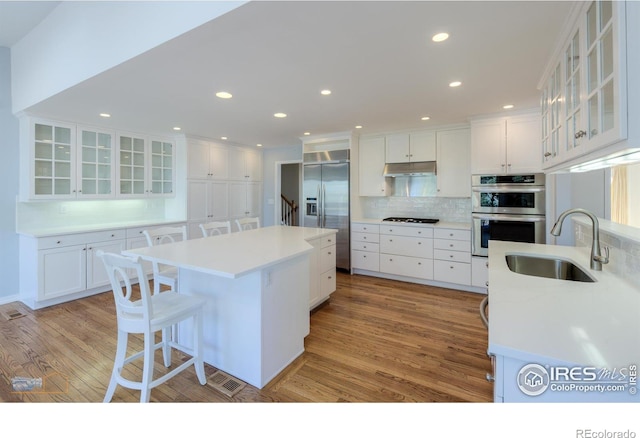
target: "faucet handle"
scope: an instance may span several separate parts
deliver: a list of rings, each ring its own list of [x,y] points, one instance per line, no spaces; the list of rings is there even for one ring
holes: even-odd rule
[[[607,245],[603,247],[604,253],[605,255],[594,256],[594,260],[595,260],[603,264],[608,264],[609,262],[610,249]]]

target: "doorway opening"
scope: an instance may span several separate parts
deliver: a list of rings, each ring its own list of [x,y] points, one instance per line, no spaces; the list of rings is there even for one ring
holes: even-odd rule
[[[301,225],[301,211],[300,207],[302,194],[302,160],[290,161],[276,162],[276,203],[274,223],[282,225],[297,226]]]

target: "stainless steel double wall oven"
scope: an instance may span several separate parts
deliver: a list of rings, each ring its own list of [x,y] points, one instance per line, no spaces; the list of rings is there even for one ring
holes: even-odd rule
[[[497,240],[536,243],[545,243],[545,174],[529,174],[525,175],[472,175],[472,254],[476,256],[488,256],[488,240]]]

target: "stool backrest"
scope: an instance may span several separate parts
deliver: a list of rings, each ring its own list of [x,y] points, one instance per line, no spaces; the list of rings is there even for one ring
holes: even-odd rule
[[[254,217],[250,218],[246,218],[236,219],[236,223],[239,231],[243,231],[248,230],[260,228],[260,221],[258,217]]]
[[[231,234],[231,221],[220,221],[218,222],[211,222],[199,225],[200,228],[204,237],[226,234]]]
[[[111,284],[116,306],[118,325],[124,324],[128,327],[121,327],[128,332],[138,326],[140,331],[153,318],[153,309],[151,305],[150,291],[148,283],[139,257],[129,257],[105,252],[101,250],[96,252],[98,257],[102,259]],[[132,284],[129,276],[126,270],[134,270],[139,281],[140,295],[140,299],[134,301]]]
[[[170,243],[182,240],[187,240],[187,230],[186,226],[181,226],[177,227],[163,227],[142,231],[146,238],[148,246],[152,246],[166,243]]]

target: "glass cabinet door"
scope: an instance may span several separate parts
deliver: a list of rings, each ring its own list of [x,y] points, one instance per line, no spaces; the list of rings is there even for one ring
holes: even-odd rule
[[[78,134],[80,151],[79,162],[79,173],[80,187],[77,192],[85,197],[110,197],[113,192],[112,188],[113,184],[113,135],[110,133],[81,129]]]
[[[144,139],[127,136],[120,136],[119,141],[119,193],[123,195],[145,195],[145,166],[146,160],[145,143]]]
[[[587,93],[588,131],[589,140],[615,127],[614,78],[614,56],[613,1],[593,1],[587,12],[586,40],[587,48]]]
[[[577,31],[568,45],[565,51],[565,72],[566,70],[564,85],[565,104],[566,146],[567,150],[569,151],[579,146],[586,133],[582,126],[581,111],[581,92],[580,45],[580,31]]]
[[[33,193],[36,197],[41,196],[71,196],[75,191],[72,170],[72,129],[68,127],[34,123],[34,168]]]
[[[173,193],[173,174],[174,166],[173,162],[174,158],[173,144],[168,142],[152,140],[151,143],[151,190],[154,195],[163,194],[168,194]]]

